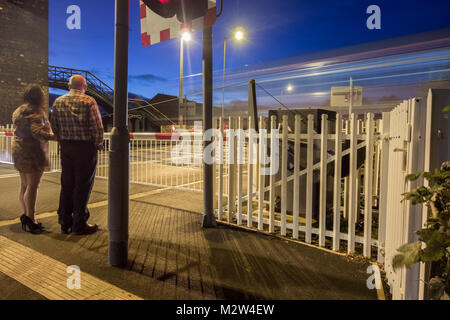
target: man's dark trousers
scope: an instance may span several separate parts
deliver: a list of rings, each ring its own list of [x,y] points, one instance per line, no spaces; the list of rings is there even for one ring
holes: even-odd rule
[[[97,149],[93,142],[85,141],[76,141],[62,140],[60,144],[62,172],[61,177],[61,190],[59,207],[58,212],[60,225],[65,229],[72,228],[72,232],[83,232],[87,224],[89,217],[89,213],[87,206],[94,182],[95,175],[98,156]]]

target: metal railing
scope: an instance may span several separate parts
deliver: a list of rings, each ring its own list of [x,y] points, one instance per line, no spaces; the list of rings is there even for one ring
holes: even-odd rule
[[[91,95],[95,98],[100,100],[104,104],[112,110],[113,106],[113,89],[89,71],[77,69],[67,68],[55,66],[49,66],[48,71],[49,86],[56,88],[62,89],[66,90],[68,82],[71,77],[76,74],[81,74],[86,80],[88,87],[87,94]]]

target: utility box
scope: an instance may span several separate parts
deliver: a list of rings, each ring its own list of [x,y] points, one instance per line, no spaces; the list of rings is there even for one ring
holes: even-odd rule
[[[349,107],[350,103],[350,87],[346,86],[348,87],[331,87],[330,106],[333,107]],[[353,86],[353,107],[362,106],[362,87],[358,86]]]

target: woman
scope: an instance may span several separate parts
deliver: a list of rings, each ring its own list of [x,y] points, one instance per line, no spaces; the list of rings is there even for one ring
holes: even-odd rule
[[[34,234],[42,232],[43,226],[35,220],[35,207],[38,187],[44,170],[49,166],[47,153],[48,147],[48,140],[54,140],[54,136],[51,132],[49,123],[44,108],[44,93],[41,87],[37,85],[32,85],[26,91],[24,95],[24,104],[15,110],[12,117],[12,121],[16,128],[14,134],[12,153],[15,168],[19,171],[21,180],[19,198],[24,213],[20,218],[23,230],[30,232]]]

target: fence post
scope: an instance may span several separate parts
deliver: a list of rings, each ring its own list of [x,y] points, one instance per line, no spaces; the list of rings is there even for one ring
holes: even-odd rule
[[[349,189],[349,176],[345,176],[347,177],[344,177],[344,192],[343,197],[344,202],[343,204],[344,206],[343,215],[345,219],[348,219],[348,213]],[[346,135],[348,135],[350,132],[349,128],[350,124],[350,114],[348,119],[344,121],[345,125],[345,129],[344,131]],[[346,136],[346,141],[347,139],[347,137]]]
[[[357,173],[357,141],[356,137],[357,129],[357,125],[355,115],[353,112],[350,116],[350,135],[351,133],[350,142],[350,160],[349,183],[349,196],[348,229],[348,244],[347,249],[348,253],[354,252],[355,246],[355,222],[357,207],[357,199],[356,195],[358,194],[356,177]]]
[[[282,163],[281,170],[282,168],[281,177],[281,235],[284,236],[286,235],[286,225],[287,203],[287,172],[288,150],[288,119],[287,115],[283,115],[282,136],[282,156],[277,160],[281,159]]]
[[[385,263],[385,252],[386,230],[386,214],[387,210],[388,188],[388,177],[389,155],[389,141],[387,136],[389,135],[390,119],[390,112],[384,112],[382,116],[381,130],[380,153],[381,151],[380,168],[380,187],[379,200],[378,243],[378,254],[377,261],[381,263]]]
[[[243,157],[245,142],[245,138],[242,132],[243,128],[242,123],[242,118],[238,116],[238,134],[237,157],[237,169],[238,167],[237,177],[237,224],[240,225],[242,224],[242,167]],[[244,140],[244,146],[243,143],[243,138]]]
[[[276,152],[273,147],[275,145],[274,140],[280,138],[275,135],[276,123],[276,116],[272,115],[270,121],[270,125],[271,129],[270,136],[270,166],[269,187],[270,185],[269,194],[269,232],[274,232],[275,202],[275,185],[274,187],[275,179],[275,173],[273,170]]]
[[[224,151],[223,126],[224,128],[223,122],[224,120],[221,116],[219,119],[220,140],[219,143],[219,171],[218,192],[218,219],[220,220],[222,219],[223,209],[223,164],[224,156],[223,158]]]
[[[234,189],[235,175],[235,149],[236,151],[235,144],[235,137],[233,131],[235,128],[234,119],[231,117],[229,117],[228,136],[227,141],[228,139],[228,222],[232,222],[233,216],[235,188]]]
[[[312,114],[308,114],[307,142],[307,172],[306,195],[306,228],[305,239],[307,243],[311,243],[312,223],[312,208],[313,186],[313,141],[314,143],[313,136],[313,125],[314,117]]]
[[[301,116],[297,114],[295,117],[295,132],[294,155],[294,180],[293,213],[293,238],[298,240],[298,235],[299,225],[298,220],[299,220],[300,190],[300,178],[299,174],[300,170],[300,149],[301,151],[300,145],[301,141],[300,137],[301,131]]]
[[[324,113],[321,118],[321,128],[322,126],[321,135],[321,144],[320,167],[320,182],[319,205],[319,246],[325,246],[326,220],[326,203],[327,181],[327,171],[326,173],[327,165],[327,154],[328,144],[327,146],[328,138],[328,116]]]
[[[365,185],[364,190],[365,194],[364,205],[364,245],[363,252],[365,257],[371,257],[372,230],[372,198],[373,194],[372,190],[373,184],[373,158],[374,154],[373,137],[374,134],[373,129],[373,114],[368,112],[367,116],[365,129],[366,133],[366,157],[365,166],[364,183]]]
[[[252,215],[253,205],[253,170],[254,152],[254,140],[252,122],[252,117],[250,116],[248,121],[249,125],[248,130],[248,172],[248,184],[247,188],[248,194],[247,220],[247,227],[252,227],[253,223],[252,219],[253,219]]]
[[[213,128],[215,134],[212,137],[214,145],[213,154],[213,165],[212,163],[213,169],[213,173],[212,177],[213,183],[213,208],[218,208],[218,194],[217,196],[218,191],[217,174],[217,163],[216,165],[217,158],[216,160],[217,152],[217,117],[213,117],[213,121],[212,130]],[[177,185],[178,183],[178,178],[177,180]]]
[[[336,125],[335,148],[335,165],[334,169],[335,173],[334,177],[333,200],[333,250],[338,251],[340,246],[340,216],[341,194],[341,171],[342,167],[341,163],[342,149],[342,122],[341,115],[337,113],[336,118]]]
[[[263,128],[264,125],[263,116],[260,116],[259,127],[259,140],[258,144],[259,144],[258,160],[257,164],[258,168],[258,177],[259,175],[258,187],[258,230],[263,230],[263,223],[264,201],[265,177],[261,168],[261,161],[263,154],[267,150],[264,150],[262,141],[264,140],[267,141],[267,132]]]

